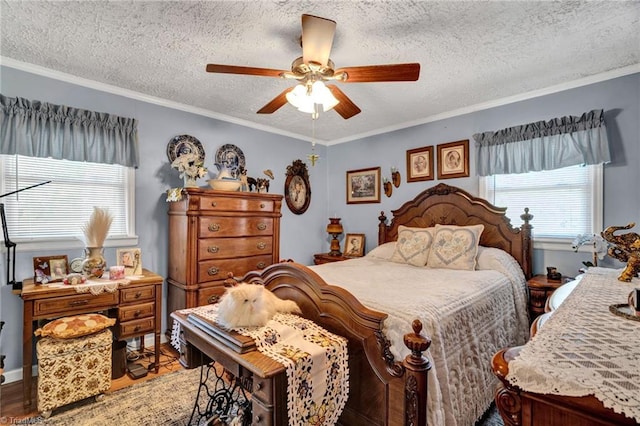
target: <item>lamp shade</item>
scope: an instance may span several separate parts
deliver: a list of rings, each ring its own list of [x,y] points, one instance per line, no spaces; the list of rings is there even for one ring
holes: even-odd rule
[[[327,226],[326,231],[330,234],[340,234],[343,232],[343,228],[341,223],[340,222],[341,218],[329,218],[330,222]]]

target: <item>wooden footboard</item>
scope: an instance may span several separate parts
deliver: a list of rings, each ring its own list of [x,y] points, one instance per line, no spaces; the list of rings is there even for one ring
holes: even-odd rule
[[[261,271],[249,272],[240,281],[262,284],[281,298],[295,300],[301,308],[304,317],[312,320],[330,331],[348,339],[349,357],[350,391],[349,398],[341,418],[341,423],[347,425],[359,424],[378,425],[426,425],[427,373],[431,366],[422,353],[430,346],[431,341],[420,334],[422,326],[418,320],[414,321],[413,332],[404,336],[404,344],[413,352],[402,362],[395,361],[389,349],[390,343],[382,334],[383,322],[388,315],[366,308],[352,294],[341,288],[327,284],[321,277],[307,267],[296,263],[288,262],[273,265]]]

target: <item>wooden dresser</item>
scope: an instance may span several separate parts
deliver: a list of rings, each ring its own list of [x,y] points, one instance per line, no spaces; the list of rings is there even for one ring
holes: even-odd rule
[[[169,202],[169,243],[167,314],[177,310],[215,303],[224,292],[223,283],[230,272],[235,276],[242,276],[249,271],[262,269],[279,261],[279,242],[282,195],[264,193],[230,192],[199,188],[184,188],[181,201]],[[168,319],[167,324],[173,323]]]

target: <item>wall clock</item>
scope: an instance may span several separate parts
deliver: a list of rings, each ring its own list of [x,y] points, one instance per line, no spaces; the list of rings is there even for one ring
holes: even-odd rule
[[[294,161],[291,166],[287,166],[285,185],[284,191],[286,203],[289,209],[295,214],[302,214],[309,208],[311,197],[311,192],[307,168],[305,163],[298,159]]]

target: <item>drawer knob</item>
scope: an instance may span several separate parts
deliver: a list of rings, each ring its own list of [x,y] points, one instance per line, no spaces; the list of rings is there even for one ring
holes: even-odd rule
[[[142,295],[142,293],[140,292],[136,292],[134,297],[137,299],[141,297]]]
[[[211,295],[207,300],[208,304],[214,304],[219,302],[220,296],[216,295]]]
[[[255,416],[255,420],[257,423],[261,422],[262,419],[261,416],[257,415]]]
[[[261,250],[264,250],[266,247],[266,243],[262,242],[260,242],[257,244],[257,248]]]
[[[215,275],[219,273],[219,269],[216,267],[212,267],[208,269],[208,274],[211,276]]]
[[[263,203],[260,203],[260,208],[263,209],[267,206]]]
[[[87,305],[89,302],[89,300],[85,300],[87,299],[83,300],[73,301],[68,304],[71,306],[80,306]]]
[[[261,231],[265,231],[263,230],[267,229],[267,225],[266,224],[261,222],[262,223],[257,224],[257,229]]]
[[[262,387],[262,383],[259,382],[255,384],[255,388],[256,390],[260,390]]]
[[[136,317],[136,318],[140,316],[141,315],[141,311],[140,310],[136,310],[134,313],[134,317]]]
[[[256,265],[258,269],[262,269],[266,267],[268,265],[264,262],[260,262]]]
[[[212,207],[217,207],[217,203],[216,201],[212,201],[211,204]]]
[[[138,325],[134,327],[134,332],[137,332],[141,330],[141,326]]]
[[[213,223],[208,226],[209,231],[214,232],[216,232],[220,230],[220,225],[215,223]]]
[[[217,246],[209,246],[207,249],[208,252],[211,253],[218,253],[219,251],[219,247]]]

